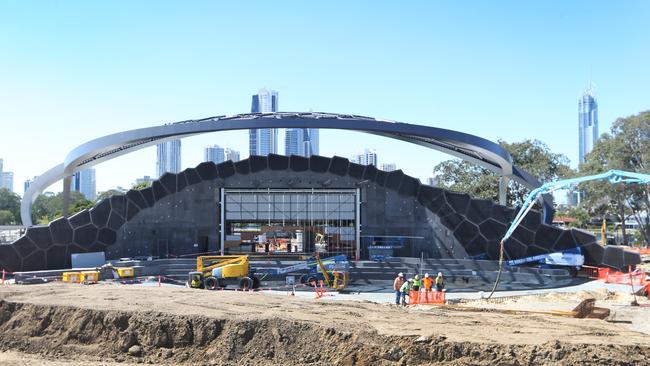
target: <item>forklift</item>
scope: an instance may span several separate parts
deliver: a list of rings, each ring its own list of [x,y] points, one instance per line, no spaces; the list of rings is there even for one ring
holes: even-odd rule
[[[254,276],[250,266],[248,255],[225,255],[223,256],[197,256],[197,262],[196,271],[189,272],[186,286],[190,288],[213,290],[223,289],[230,285],[234,285],[243,290],[257,289],[260,285],[260,281],[258,277]]]

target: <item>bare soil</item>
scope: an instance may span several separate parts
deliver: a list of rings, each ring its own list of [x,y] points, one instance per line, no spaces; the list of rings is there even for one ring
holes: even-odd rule
[[[545,315],[512,315],[483,311],[459,311],[449,308],[420,307],[406,310],[393,305],[349,301],[307,300],[289,296],[258,293],[213,292],[169,287],[149,287],[101,284],[90,286],[55,284],[0,287],[0,365],[112,365],[116,363],[139,364],[236,365],[482,365],[633,365],[650,363],[650,335],[633,331],[621,325],[592,319],[577,319]]]

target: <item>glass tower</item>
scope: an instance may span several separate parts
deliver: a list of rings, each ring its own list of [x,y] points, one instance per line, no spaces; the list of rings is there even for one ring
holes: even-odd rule
[[[166,172],[177,173],[181,172],[181,143],[180,139],[175,139],[177,140],[168,141],[157,145],[157,157],[156,168],[158,177],[162,177]]]
[[[210,161],[215,163],[216,164],[220,163],[225,161],[225,150],[217,145],[213,145],[215,146],[209,146],[204,149],[204,161]]]
[[[96,199],[96,174],[94,168],[89,168],[76,172],[73,178],[72,185],[72,190],[79,192],[88,200],[93,201]]]
[[[251,129],[249,132],[249,154],[265,156],[271,153],[277,154],[278,150],[278,129]],[[263,113],[278,112],[278,92],[272,90],[260,89],[258,94],[252,96],[251,113]]]
[[[298,155],[308,157],[312,155],[319,155],[319,136],[318,129],[296,128],[291,128],[286,130],[285,137],[285,155]]]
[[[585,157],[593,148],[595,143],[598,138],[598,105],[591,85],[582,95],[579,101],[578,108],[579,106],[579,163],[581,164],[585,162]]]

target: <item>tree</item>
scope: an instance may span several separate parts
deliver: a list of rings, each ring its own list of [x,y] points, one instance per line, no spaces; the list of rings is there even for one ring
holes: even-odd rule
[[[15,224],[14,214],[11,212],[7,210],[0,210],[0,225],[10,225]]]
[[[130,189],[137,190],[138,190],[146,188],[151,186],[153,182],[149,181],[144,181],[142,182],[137,184],[133,184],[132,188]]]
[[[434,173],[438,181],[438,186],[454,191],[465,192],[476,198],[498,200],[498,189],[499,179],[498,175],[488,170],[467,162],[453,159],[442,162],[434,167]],[[511,154],[514,164],[536,177],[543,183],[574,174],[568,164],[569,160],[565,155],[552,153],[546,144],[538,140],[527,140],[516,143],[510,143],[500,140],[499,144]],[[508,205],[518,205],[522,203],[530,190],[511,180],[509,184]]]
[[[109,189],[111,190],[99,192],[98,197],[97,195],[96,202],[97,202],[115,195],[121,195],[125,194],[121,191],[114,189]]]
[[[590,174],[600,173],[612,169],[616,169],[642,173],[650,173],[650,110],[633,116],[617,119],[612,126],[609,134],[603,134],[594,146],[593,150],[585,157],[585,161],[580,168],[581,173]],[[650,225],[647,214],[650,208],[650,185],[631,185],[621,184],[613,185],[608,182],[593,181],[581,185],[586,194],[584,202],[589,209],[596,213],[613,215],[621,222],[624,244],[627,244],[625,225],[626,220],[633,218],[639,223],[641,235],[648,244],[650,240]]]
[[[56,194],[50,193],[39,195],[32,206],[32,221],[40,224],[46,224],[55,219],[62,216],[63,208],[63,193],[60,192]],[[79,192],[72,191],[70,194],[69,214],[71,215],[80,211],[86,208],[92,207],[92,202],[88,200]]]
[[[577,207],[571,206],[567,207],[563,206],[558,209],[555,214],[556,217],[567,217],[575,219],[576,221],[568,224],[569,227],[586,228],[590,220],[591,216],[587,210],[581,207]]]
[[[436,177],[438,186],[454,191],[467,193],[474,198],[498,200],[498,185],[499,177],[490,171],[477,165],[468,162],[463,160],[452,159],[440,163],[434,167],[434,173]]]
[[[7,211],[11,213],[12,217],[9,221],[15,224],[21,224],[20,216],[20,212],[21,198],[16,194],[4,188],[0,188],[0,210]]]

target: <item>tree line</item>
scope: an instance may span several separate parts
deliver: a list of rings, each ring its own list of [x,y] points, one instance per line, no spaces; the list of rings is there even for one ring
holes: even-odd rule
[[[38,196],[32,206],[32,223],[40,225],[44,225],[55,219],[61,217],[63,213],[63,192],[55,193],[48,192]],[[20,207],[21,203],[21,197],[15,193],[3,188],[0,191],[0,225],[21,225]],[[96,203],[110,196],[124,193],[114,189],[100,192],[94,201],[88,200],[79,192],[74,191],[70,192],[69,215],[72,215],[85,209],[93,207]],[[135,189],[145,188],[151,183],[142,183],[131,187]]]
[[[650,174],[650,110],[632,116],[616,119],[609,132],[603,134],[596,142],[592,151],[586,155],[584,163],[576,170],[569,167],[569,160],[565,155],[552,153],[546,144],[538,140],[525,140],[521,142],[509,143],[500,139],[499,144],[511,154],[514,164],[529,172],[543,183],[559,179],[596,174],[615,169]],[[573,217],[576,221],[572,225],[585,228],[593,217],[603,218],[610,217],[621,223],[623,241],[628,242],[625,227],[631,220],[639,223],[638,239],[650,244],[650,225],[648,215],[650,207],[650,185],[614,184],[603,181],[594,181],[581,184],[578,189],[583,200],[578,207],[561,207],[555,215]],[[473,164],[456,159],[451,159],[434,166],[434,174],[440,187],[454,191],[465,192],[476,198],[498,200],[498,175],[488,170]],[[529,191],[518,183],[510,181],[508,200],[508,206],[516,206],[522,203]]]

